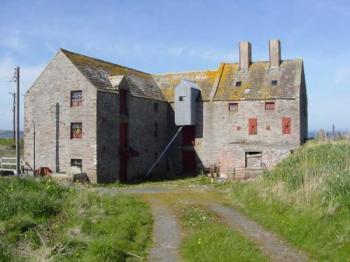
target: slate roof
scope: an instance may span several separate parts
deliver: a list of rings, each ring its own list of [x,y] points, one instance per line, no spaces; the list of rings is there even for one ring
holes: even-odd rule
[[[165,101],[165,99],[162,93],[151,75],[147,73],[101,60],[94,58],[86,56],[62,49],[61,50],[65,55],[81,72],[96,88],[108,90],[114,90],[108,77],[123,75],[126,79],[128,83],[130,92],[133,96]]]
[[[258,100],[279,99],[295,99],[299,94],[299,90],[301,83],[303,64],[301,59],[282,61],[279,69],[271,69],[268,62],[255,62],[251,64],[248,71],[241,71],[237,63],[222,63],[217,70],[201,72],[176,73],[153,75],[163,94],[168,101],[173,101],[175,87],[180,83],[183,78],[195,82],[202,90],[202,97],[203,101],[211,100],[218,101]],[[272,80],[277,80],[277,86],[272,86]],[[241,86],[236,86],[236,82],[241,82]]]
[[[174,95],[175,87],[183,80],[191,81],[195,83],[200,87],[203,101],[213,100],[218,101],[261,100],[284,99],[295,99],[299,94],[299,89],[302,81],[303,63],[301,59],[289,60],[283,60],[278,69],[270,69],[268,61],[264,62],[255,62],[251,64],[248,71],[239,70],[239,65],[236,63],[221,63],[218,69],[214,70],[195,72],[174,73],[160,74],[150,74],[108,62],[85,56],[62,49],[61,50],[66,56],[85,76],[94,86],[100,89],[111,89],[113,88],[109,79],[112,76],[124,75],[129,85],[130,93],[134,96],[170,102],[174,101]],[[277,80],[277,86],[272,86],[272,80]],[[236,86],[236,82],[241,82],[240,86]]]

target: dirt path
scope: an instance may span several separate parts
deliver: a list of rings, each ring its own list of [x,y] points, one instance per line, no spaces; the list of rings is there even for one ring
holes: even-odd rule
[[[149,261],[180,261],[181,259],[179,255],[179,249],[181,242],[181,229],[172,210],[164,204],[152,198],[151,202],[151,206],[154,219],[153,234],[153,241],[154,245],[151,250],[149,257]]]
[[[154,245],[150,251],[149,261],[182,261],[179,253],[179,249],[181,242],[181,227],[177,221],[174,209],[168,203],[160,200],[160,196],[165,194],[174,198],[179,202],[203,205],[223,219],[223,221],[234,230],[239,232],[244,236],[256,243],[261,252],[273,261],[308,261],[307,256],[300,251],[290,247],[287,243],[252,220],[241,214],[233,208],[225,206],[218,201],[207,196],[211,194],[202,188],[196,189],[191,189],[192,196],[197,195],[194,199],[188,195],[180,193],[185,192],[179,189],[160,187],[136,187],[134,188],[101,188],[97,189],[98,192],[112,194],[118,193],[129,194],[139,194],[144,196],[151,206],[154,221],[153,234],[153,241]]]
[[[233,229],[240,232],[243,235],[255,242],[262,252],[265,255],[271,258],[271,261],[280,261],[293,262],[297,261],[299,262],[308,260],[306,256],[299,251],[292,248],[288,246],[289,245],[277,237],[277,236],[261,227],[261,226],[241,214],[235,210],[231,208],[215,203],[209,205],[209,209],[219,215],[224,221],[228,225]]]

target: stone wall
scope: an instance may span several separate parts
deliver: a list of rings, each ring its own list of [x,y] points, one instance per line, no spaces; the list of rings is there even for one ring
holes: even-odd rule
[[[96,89],[81,74],[61,52],[58,53],[35,82],[25,95],[24,146],[24,158],[33,168],[33,138],[34,122],[36,129],[36,141],[35,145],[36,159],[35,168],[47,166],[54,172],[68,172],[71,164],[71,159],[82,159],[83,171],[87,173],[90,179],[96,183]],[[71,139],[70,134],[70,124],[74,122],[82,122],[83,134],[82,139]],[[70,101],[71,91],[82,90],[83,98],[83,102],[82,106],[76,107],[70,107]],[[59,104],[59,120],[57,124],[56,108]],[[55,131],[58,124],[58,133]]]
[[[250,151],[263,152],[263,159],[264,165],[268,168],[273,166],[301,143],[300,130],[305,130],[305,127],[300,127],[300,103],[298,98],[294,100],[284,100],[266,101],[262,100],[246,101],[238,101],[238,111],[229,111],[228,106],[232,101],[198,102],[196,132],[195,150],[197,154],[197,163],[199,168],[204,167],[208,167],[214,164],[220,164],[227,169],[231,169],[235,166],[244,167],[245,159],[245,151]],[[181,155],[180,137],[174,146],[171,153],[177,164],[177,170],[181,170]],[[290,117],[292,122],[291,127],[291,134],[282,134],[282,117]],[[248,118],[257,118],[257,135],[249,135],[248,130]],[[275,110],[265,110],[265,102],[275,102]],[[227,163],[219,163],[223,161],[227,160]],[[177,127],[173,127],[173,132]]]
[[[142,177],[148,170],[163,150],[168,142],[167,112],[169,104],[165,102],[141,98],[135,97],[130,97],[128,101],[129,131],[129,141],[130,147],[138,153],[138,157],[134,157],[129,160],[128,176],[130,179],[134,179],[138,176]],[[155,173],[161,174],[166,172],[167,163],[166,158],[163,158],[154,171]],[[157,136],[155,136],[155,126],[156,122],[158,127]],[[154,104],[158,103],[158,110],[154,111]]]
[[[97,94],[97,169],[98,177],[97,182],[102,183],[114,182],[118,180],[119,168],[119,119],[120,121],[119,112],[119,96],[116,92],[98,91]]]

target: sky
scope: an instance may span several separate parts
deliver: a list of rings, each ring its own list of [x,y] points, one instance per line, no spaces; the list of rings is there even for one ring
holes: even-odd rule
[[[204,70],[217,68],[220,62],[238,62],[238,41],[250,41],[252,45],[252,53],[253,61],[268,60],[268,39],[281,39],[282,59],[302,58],[304,62],[309,104],[309,130],[328,129],[334,124],[337,130],[350,130],[350,30],[350,1],[326,0],[270,0],[236,0],[192,1],[186,0],[167,1],[147,0],[80,0],[44,0],[0,0],[0,129],[12,129],[11,95],[7,93],[15,91],[15,83],[12,82],[14,67],[21,66],[21,93],[22,107],[25,92],[60,48],[66,49],[151,73]],[[21,122],[23,123],[23,108]]]

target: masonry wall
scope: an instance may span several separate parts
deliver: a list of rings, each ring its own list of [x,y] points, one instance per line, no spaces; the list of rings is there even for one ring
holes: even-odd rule
[[[36,129],[36,141],[35,145],[36,159],[35,167],[48,167],[54,172],[69,172],[72,159],[82,159],[83,171],[87,173],[90,179],[96,183],[96,90],[80,73],[60,51],[49,64],[33,85],[25,95],[24,146],[24,158],[33,168],[33,153],[34,147],[33,140],[34,122]],[[71,139],[70,134],[71,122],[82,122],[83,134],[82,139]],[[82,106],[70,108],[70,101],[71,91],[82,90],[83,98],[83,102]],[[57,120],[56,108],[58,104],[59,110],[59,120]]]
[[[298,99],[293,100],[274,100],[275,104],[275,110],[265,110],[265,102],[271,102],[262,100],[246,101],[238,101],[238,111],[228,111],[228,104],[236,101],[226,101],[198,102],[197,107],[198,116],[196,126],[196,133],[195,150],[197,154],[197,163],[199,168],[204,167],[208,167],[214,164],[219,164],[221,158],[225,161],[234,163],[220,163],[222,165],[235,165],[244,167],[245,158],[244,151],[264,151],[263,158],[267,166],[272,166],[292,150],[300,145],[300,103]],[[177,166],[177,170],[181,170],[181,152],[179,144],[181,137],[173,148],[172,155],[176,159]],[[292,122],[291,130],[291,134],[282,134],[282,117],[290,117]],[[257,118],[257,135],[249,135],[248,130],[248,118]],[[232,152],[230,158],[225,157],[230,150]],[[230,149],[230,145],[238,145],[239,149],[235,146]],[[241,149],[242,154],[236,153]]]
[[[119,175],[119,125],[120,121],[119,110],[119,96],[116,92],[98,91],[97,94],[97,166],[98,174],[97,183],[106,183],[118,181]]]
[[[139,156],[130,158],[128,170],[128,178],[135,179],[138,177],[143,177],[154,162],[164,149],[168,141],[167,112],[169,103],[165,102],[135,97],[128,97],[128,112],[129,134],[129,144],[132,150],[136,151]],[[167,169],[167,158],[163,158],[162,160],[155,169],[153,173],[161,175],[164,175]],[[157,136],[155,136],[155,122],[158,126]],[[158,110],[155,112],[154,105],[156,102],[158,105]]]

